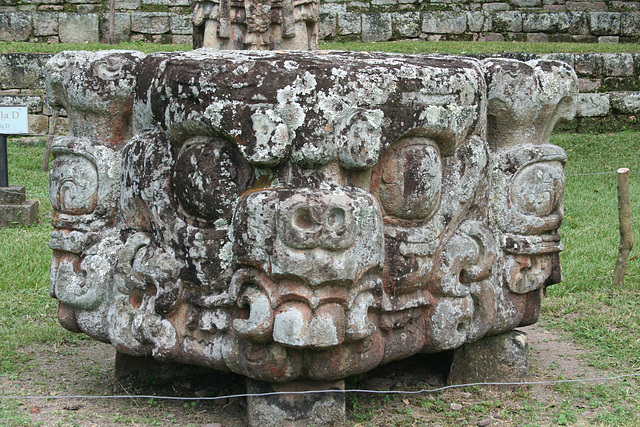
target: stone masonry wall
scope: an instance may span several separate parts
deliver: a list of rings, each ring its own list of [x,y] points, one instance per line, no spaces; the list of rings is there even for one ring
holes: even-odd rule
[[[640,38],[640,1],[552,0],[513,0],[491,1],[469,0],[370,0],[364,1],[322,0],[320,7],[320,37],[325,40],[344,39],[378,41],[413,38],[432,40],[528,41],[544,42],[638,42]],[[108,8],[106,0],[0,0],[0,41],[71,42],[99,42],[108,34]],[[192,30],[190,0],[116,0],[115,34],[120,41],[142,40],[160,43],[191,43]]]
[[[640,53],[618,53],[600,54],[592,53],[576,54],[559,53],[546,55],[520,54],[491,55],[493,56],[506,56],[521,60],[528,60],[539,58],[561,60],[572,66],[578,75],[580,89],[577,116],[572,122],[557,125],[555,129],[572,132],[607,131],[617,131],[625,129],[640,129]],[[43,101],[44,91],[43,66],[52,55],[48,54],[14,54],[0,54],[0,105],[27,105],[30,114],[29,119],[30,133],[34,135],[46,135],[51,117],[51,111]],[[58,121],[58,134],[66,133],[68,121],[63,111]]]
[[[399,39],[418,38],[436,41],[447,40],[558,42],[638,42],[640,34],[640,2],[630,1],[548,0],[513,0],[491,1],[469,0],[437,0],[423,1],[401,0],[379,0],[363,1],[325,0],[321,5],[321,39],[340,39],[347,38],[369,42]]]
[[[57,43],[78,43],[103,41],[108,32],[109,7],[106,0],[0,0],[0,41],[23,41]],[[192,44],[192,30],[190,0],[115,0],[115,35],[119,41],[143,41],[172,44]]]

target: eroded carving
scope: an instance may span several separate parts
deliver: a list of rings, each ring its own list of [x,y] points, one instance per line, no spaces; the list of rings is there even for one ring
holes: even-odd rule
[[[544,288],[560,280],[558,228],[562,222],[565,152],[547,142],[553,122],[572,116],[577,92],[576,75],[562,62],[479,61],[446,56],[411,56],[356,53],[253,52],[245,53],[201,50],[185,53],[161,53],[145,56],[131,52],[59,54],[48,63],[49,98],[69,111],[72,133],[55,141],[50,191],[54,213],[52,295],[60,300],[60,321],[67,328],[113,344],[120,352],[235,371],[257,380],[281,382],[303,379],[327,381],[367,371],[383,363],[421,352],[438,352],[536,321]],[[113,86],[114,74],[124,82]]]

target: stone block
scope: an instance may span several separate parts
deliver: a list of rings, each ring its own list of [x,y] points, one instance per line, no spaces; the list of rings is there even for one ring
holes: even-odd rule
[[[422,12],[422,32],[436,34],[459,34],[464,33],[467,29],[467,15],[463,12]]]
[[[475,11],[471,12],[467,12],[467,19],[469,31],[476,32],[488,32],[492,30],[492,21],[491,14],[481,11]]]
[[[144,5],[148,4],[149,5],[175,6],[190,6],[190,0],[143,0],[140,2]]]
[[[144,34],[163,34],[169,32],[170,26],[170,13],[134,12],[131,16],[131,31]]]
[[[178,34],[172,36],[172,44],[191,44],[192,42],[192,35],[186,35]]]
[[[337,35],[345,35],[360,34],[362,31],[362,16],[360,13],[352,12],[348,12],[337,15]]]
[[[340,14],[347,13],[346,3],[327,3],[321,2],[319,8],[319,13],[322,14],[328,13],[327,14],[339,15]]]
[[[247,417],[249,426],[277,427],[338,426],[345,425],[346,420],[345,403],[345,393],[340,392],[332,393],[326,393],[311,394],[284,394],[265,396],[253,396],[247,398]],[[304,381],[283,384],[269,383],[247,379],[247,394],[258,394],[278,392],[289,392],[319,390],[344,390],[344,381],[326,382],[318,382]]]
[[[141,4],[141,0],[115,0],[115,9],[118,10],[135,10],[139,9]]]
[[[597,36],[613,36],[620,35],[621,23],[621,14],[616,12],[592,12],[588,14],[590,33]]]
[[[20,12],[5,12],[0,14],[0,40],[11,42],[27,41],[31,35],[33,30],[33,26],[31,17],[32,13]]]
[[[595,53],[588,53],[586,54],[576,54],[575,57],[574,69],[579,76],[599,76],[602,74],[603,66],[603,58],[601,54]]]
[[[0,227],[23,226],[29,226],[37,222],[38,216],[38,210],[39,204],[38,200],[28,200],[21,204],[0,204]]]
[[[7,187],[0,187],[0,205],[14,204],[18,204],[20,205],[26,201],[25,186],[17,185],[10,185]]]
[[[629,53],[602,53],[603,61],[603,74],[606,76],[630,76],[634,75],[634,59],[633,54]]]
[[[517,11],[508,11],[504,12],[500,12],[496,13],[493,17],[493,32],[510,33],[508,32],[518,33],[522,31],[523,17],[522,13]]]
[[[602,80],[600,79],[579,78],[578,83],[579,91],[583,93],[594,92],[598,91],[602,85]]]
[[[90,42],[95,43],[99,42],[99,15],[94,13],[84,14],[63,13],[59,15],[59,35],[61,43],[81,43]]]
[[[131,15],[128,13],[116,13],[114,21],[114,37],[119,41],[129,41],[131,33]],[[109,35],[109,14],[103,14],[100,18],[100,34],[103,38]]]
[[[45,63],[53,55],[49,54],[15,53],[0,54],[0,88],[5,89],[15,88],[44,87],[44,76],[42,71]]]
[[[630,1],[611,1],[609,4],[609,11],[616,12],[623,12],[640,11],[640,2]]]
[[[335,37],[337,33],[337,17],[335,14],[327,13],[321,13],[319,16],[319,39],[331,39]]]
[[[598,12],[607,12],[608,8],[606,3],[602,1],[582,1],[566,1],[565,6],[568,11]]]
[[[640,90],[640,77],[636,76],[630,76],[626,77],[604,77],[601,90],[606,91],[633,91]]]
[[[391,14],[385,13],[366,13],[362,15],[362,42],[373,42],[389,40],[392,36],[392,23]]]
[[[498,42],[504,41],[504,37],[502,34],[496,33],[488,33],[481,35],[478,39],[478,41],[500,41]]]
[[[620,37],[618,36],[599,36],[598,39],[598,43],[601,44],[615,44],[620,42]]]
[[[522,32],[556,32],[558,29],[558,13],[550,13],[544,12],[540,13],[536,12],[532,12],[528,13],[523,13]]]
[[[540,7],[541,5],[541,0],[510,0],[510,4],[514,7],[516,8],[531,7]]]
[[[28,117],[29,134],[34,135],[45,135],[48,133],[49,117],[41,114],[30,114]]]
[[[542,59],[549,60],[553,60],[560,61],[564,62],[573,68],[574,66],[574,55],[570,53],[548,53],[550,54],[545,54],[541,56]]]
[[[595,93],[580,93],[578,96],[578,102],[576,116],[579,117],[584,117],[605,116],[609,114],[610,106],[609,94]]]
[[[27,106],[29,114],[33,114],[42,113],[43,101],[41,96],[31,95],[20,95],[0,95],[0,105],[13,106]]]
[[[544,33],[527,33],[526,36],[526,41],[531,43],[536,42],[540,42],[545,43],[549,41],[549,35]]]
[[[557,14],[558,19],[557,26],[557,31],[559,32],[573,34],[580,34],[585,35],[589,34],[589,28],[587,14],[582,12],[561,12]]]
[[[483,10],[490,12],[505,11],[509,11],[511,6],[507,3],[484,3],[482,6]]]
[[[631,36],[631,37],[640,35],[640,13],[622,13],[621,16],[621,22],[620,35],[623,36]]]
[[[611,111],[615,114],[640,114],[640,92],[634,92],[611,92],[610,97]]]
[[[170,25],[171,33],[176,34],[188,35],[192,34],[193,29],[192,28],[191,15],[175,14],[170,15]]]
[[[49,36],[58,34],[58,14],[51,12],[38,12],[33,14],[33,36]]]
[[[420,12],[394,12],[391,16],[393,23],[393,29],[395,34],[401,38],[409,38],[418,37],[420,34]]]
[[[448,380],[448,384],[460,384],[480,382],[520,382],[526,380],[529,370],[529,359],[530,351],[526,333],[515,330],[501,334],[484,338],[476,342],[467,344],[455,350]]]
[[[78,5],[76,9],[76,13],[84,14],[89,13],[101,13],[105,10],[104,9],[103,5],[99,4],[81,4],[83,5]]]

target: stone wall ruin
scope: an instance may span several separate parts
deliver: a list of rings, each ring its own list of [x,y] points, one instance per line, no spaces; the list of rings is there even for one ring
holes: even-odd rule
[[[558,252],[563,250],[558,230],[563,218],[564,150],[548,143],[555,122],[574,116],[578,90],[576,74],[566,63],[544,60],[474,59],[441,55],[425,56],[332,52],[229,52],[204,49],[185,53],[67,52],[56,55],[47,64],[47,95],[52,108],[65,108],[70,120],[69,136],[55,138],[49,186],[53,213],[51,295],[59,300],[59,320],[64,327],[113,345],[120,353],[237,372],[253,380],[285,384],[302,381],[331,382],[419,352],[440,352],[536,322],[545,288],[561,280]]]

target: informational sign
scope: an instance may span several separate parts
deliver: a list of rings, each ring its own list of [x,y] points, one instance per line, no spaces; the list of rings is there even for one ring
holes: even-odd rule
[[[26,106],[0,106],[0,134],[5,135],[11,135],[28,134],[28,112]]]

